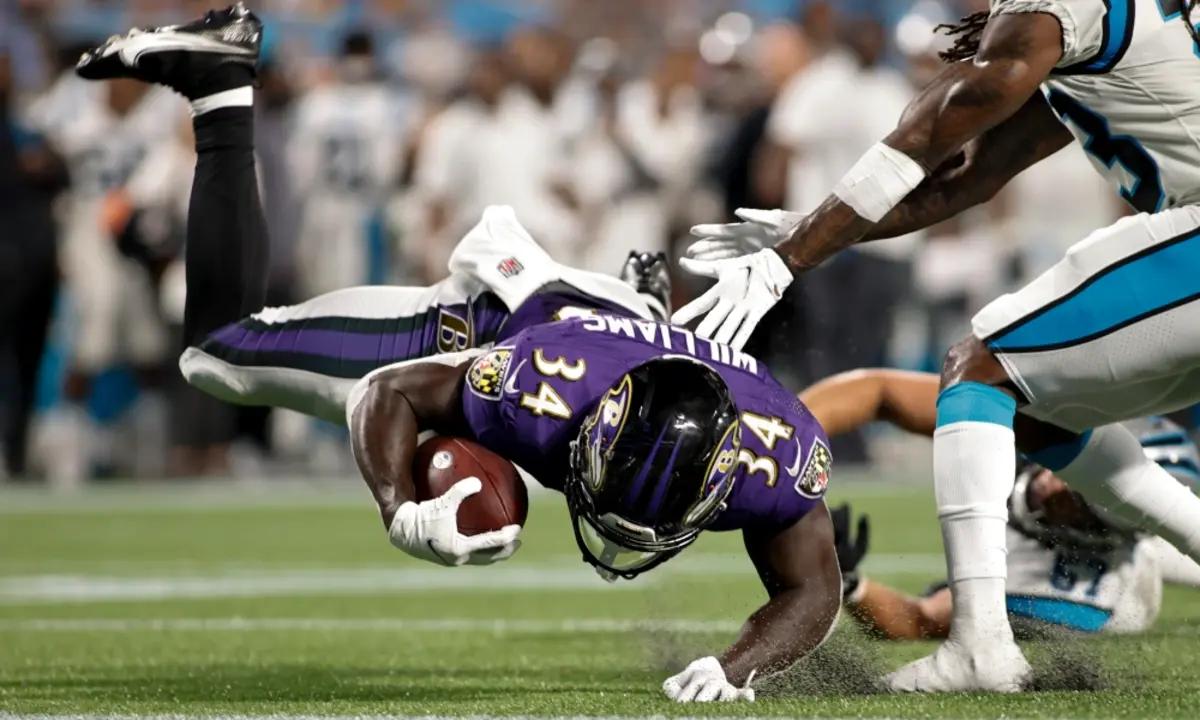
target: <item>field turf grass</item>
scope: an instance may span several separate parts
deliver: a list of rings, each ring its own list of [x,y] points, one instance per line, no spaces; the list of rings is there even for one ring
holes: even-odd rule
[[[861,717],[1200,718],[1200,592],[1168,588],[1162,616],[1151,633],[1135,638],[1067,638],[1025,645],[1045,689],[1016,696],[894,696],[871,693],[871,675],[926,653],[932,644],[885,644],[864,639],[845,624],[816,659],[762,689],[758,704],[675,705],[660,696],[660,682],[688,661],[721,648],[763,596],[735,535],[713,535],[645,579],[608,587],[579,562],[560,501],[545,494],[535,499],[521,550],[511,562],[489,568],[442,569],[412,561],[390,547],[364,490],[350,484],[317,488],[283,481],[256,485],[151,485],[102,488],[64,499],[0,489],[0,717],[85,715],[264,716],[330,715],[453,716],[668,716],[679,715]],[[832,501],[848,500],[873,518],[873,553],[866,571],[915,592],[941,576],[940,544],[929,491],[919,486],[881,487],[846,482],[834,487]]]

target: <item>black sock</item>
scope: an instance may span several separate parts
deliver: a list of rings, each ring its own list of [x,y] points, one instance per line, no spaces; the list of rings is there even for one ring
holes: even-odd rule
[[[186,262],[187,296],[185,308],[184,345],[197,345],[212,331],[261,309],[265,296],[268,234],[259,196],[253,149],[253,109],[249,107],[226,107],[204,113],[194,118],[197,159],[188,215]]]
[[[188,87],[184,93],[190,101],[201,98],[227,90],[252,85],[256,82],[256,73],[254,68],[245,64],[227,62],[221,64],[204,74],[196,82],[194,87]]]

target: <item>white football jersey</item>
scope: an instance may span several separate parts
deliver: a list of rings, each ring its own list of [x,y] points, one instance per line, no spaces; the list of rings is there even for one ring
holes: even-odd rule
[[[1174,206],[1200,203],[1200,49],[1181,17],[1180,0],[992,0],[992,14],[1039,12],[1054,15],[1062,25],[1064,54],[1044,90],[1052,107],[1088,153],[1093,165],[1119,188],[1120,194],[1139,211],[1154,212]],[[1193,19],[1200,23],[1200,8]]]
[[[1049,548],[1010,526],[1007,531],[1008,554],[1007,603],[1010,614],[1089,632],[1139,632],[1149,628],[1160,612],[1162,593],[1162,575],[1157,557],[1147,539],[1122,545],[1103,555],[1084,561],[1073,560],[1069,554]]]
[[[338,83],[316,88],[300,98],[296,109],[294,133],[291,140],[296,185],[305,196],[333,195],[365,198],[369,202],[380,200],[400,170],[403,142],[413,121],[413,110],[404,98],[382,83]]]
[[[30,109],[30,123],[46,136],[62,155],[69,170],[71,181],[70,195],[74,201],[83,202],[100,198],[110,191],[125,185],[153,146],[166,142],[177,134],[184,119],[186,106],[181,98],[164,88],[153,86],[126,114],[118,115],[108,105],[106,84],[78,80],[72,74],[60,79],[50,91]]]

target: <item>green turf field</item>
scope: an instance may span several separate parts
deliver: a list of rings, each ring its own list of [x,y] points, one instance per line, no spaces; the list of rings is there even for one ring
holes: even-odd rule
[[[883,645],[843,628],[817,659],[766,690],[755,705],[675,706],[660,696],[659,683],[686,662],[720,648],[762,597],[735,535],[706,537],[683,556],[637,582],[607,586],[579,562],[560,504],[548,495],[535,499],[521,552],[510,562],[489,568],[443,569],[409,560],[389,546],[366,493],[349,484],[328,490],[279,481],[255,486],[127,486],[97,490],[65,499],[0,490],[0,715],[392,715],[396,716],[767,715],[838,717],[1062,717],[1200,718],[1200,593],[1169,588],[1157,627],[1148,636],[1061,641],[1027,645],[1030,656],[1051,687],[1102,686],[1088,691],[1053,689],[1010,697],[901,697],[866,693],[869,675],[929,651],[929,644]],[[916,591],[940,576],[940,546],[928,490],[839,485],[830,496],[871,514],[874,525],[869,573]]]

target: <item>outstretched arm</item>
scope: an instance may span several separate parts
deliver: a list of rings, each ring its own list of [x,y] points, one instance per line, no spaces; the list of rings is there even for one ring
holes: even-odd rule
[[[1062,56],[1062,29],[1056,17],[1042,13],[1003,14],[992,18],[983,34],[979,51],[973,59],[950,64],[910,103],[897,128],[882,143],[903,156],[900,160],[915,164],[927,176],[934,173],[970,143],[1017,114],[1029,101]],[[814,267],[838,251],[867,237],[877,222],[863,216],[836,195],[831,195],[817,210],[804,219],[787,240],[776,248],[795,272]],[[870,188],[879,178],[867,171],[863,186]],[[879,192],[874,199],[885,202]]]
[[[748,529],[744,531],[745,546],[769,595],[768,601],[746,620],[736,641],[718,658],[710,656],[698,659],[664,682],[663,690],[670,699],[680,702],[725,700],[754,700],[755,694],[749,683],[756,675],[773,673],[785,669],[820,645],[832,630],[839,610],[841,594],[841,579],[833,538],[833,527],[825,504],[821,502],[795,524],[780,531]]]
[[[911,640],[944,638],[948,636],[952,612],[952,598],[948,588],[941,589],[926,597],[918,598],[864,577],[853,595],[846,598],[846,608],[851,617],[870,634],[887,640]]]
[[[936,403],[939,381],[936,374],[883,369],[861,369],[841,373],[822,380],[800,393],[799,397],[830,436],[850,432],[870,422],[887,421],[913,433],[932,436],[936,422]]]
[[[1043,106],[1029,102],[1062,56],[1062,31],[1057,18],[1045,13],[1001,14],[991,19],[983,33],[980,48],[973,58],[948,65],[907,108],[896,130],[873,147],[852,167],[820,206],[797,223],[788,215],[764,234],[772,241],[786,235],[782,242],[746,256],[704,259],[704,251],[680,262],[689,272],[718,279],[712,288],[674,314],[671,321],[683,325],[705,314],[696,333],[741,348],[770,307],[779,301],[795,275],[814,267],[839,251],[863,240],[914,230],[946,218],[985,197],[1021,167],[1042,158],[1066,138],[1050,125]],[[1040,127],[1049,137],[1027,140],[1032,147],[1006,159],[1003,145],[1021,142],[1020,127]],[[735,241],[764,233],[735,225],[724,227],[711,238]],[[899,213],[896,207],[924,184],[928,188]],[[994,138],[983,137],[1015,116],[1014,126],[998,130]],[[983,153],[985,144],[1000,143],[996,151]],[[968,161],[947,163],[961,153]],[[980,170],[968,172],[978,161]],[[957,178],[955,168],[964,166]]]
[[[863,240],[873,240],[899,236],[925,228],[952,218],[967,209],[991,200],[1013,177],[1072,142],[1072,135],[1058,119],[1041,93],[1035,93],[1014,115],[966,145],[961,154],[946,162],[864,235]]]
[[[744,684],[752,672],[767,674],[785,669],[820,645],[831,631],[838,612],[841,594],[841,580],[833,539],[833,528],[823,501],[791,527],[773,533],[749,529],[744,532],[744,543],[770,599],[745,622],[738,639],[718,658],[729,680],[736,685]]]

